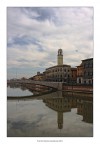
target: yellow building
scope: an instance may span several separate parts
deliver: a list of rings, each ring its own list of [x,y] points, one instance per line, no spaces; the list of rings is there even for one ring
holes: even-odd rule
[[[39,81],[43,81],[44,79],[44,74],[43,74],[39,72],[36,73],[38,74],[30,78],[32,80]]]

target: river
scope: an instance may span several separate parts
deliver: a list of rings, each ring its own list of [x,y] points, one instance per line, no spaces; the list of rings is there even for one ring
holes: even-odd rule
[[[26,99],[19,99],[20,96],[33,95],[31,94],[33,93],[26,89],[22,90],[19,88],[14,88],[16,87],[11,88],[7,87],[7,96],[18,96],[18,98],[13,100],[11,99],[7,100],[7,136],[10,137],[92,137],[93,135],[93,102],[92,100],[87,98],[86,94],[82,93],[82,97],[81,98],[81,93],[79,94],[75,94],[64,92],[59,91],[39,96],[34,96],[30,98],[30,97]]]

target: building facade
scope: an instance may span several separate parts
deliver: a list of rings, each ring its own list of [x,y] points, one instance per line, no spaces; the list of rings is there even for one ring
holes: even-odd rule
[[[80,66],[77,66],[77,83],[82,84],[93,84],[93,58],[88,59],[82,60],[82,62]]]
[[[82,60],[83,72],[83,80],[84,84],[93,84],[93,58],[89,59]]]
[[[68,65],[56,65],[58,66],[51,67],[46,69],[45,74],[46,81],[50,81],[61,82],[67,82],[69,78],[70,80],[71,76],[71,67]]]
[[[79,66],[77,66],[77,83],[82,84],[83,84],[83,68],[82,64]]]
[[[77,68],[71,68],[71,74],[72,82],[73,84],[77,83]]]
[[[59,49],[58,52],[57,59],[58,57],[57,62],[58,62],[57,65],[46,69],[45,74],[45,80],[48,81],[62,82],[66,82],[71,79],[71,67],[72,66],[63,64],[63,53],[62,49]]]

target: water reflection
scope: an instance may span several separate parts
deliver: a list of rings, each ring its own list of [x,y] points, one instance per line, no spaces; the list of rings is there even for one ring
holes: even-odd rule
[[[92,124],[93,122],[93,98],[91,93],[81,93],[63,92],[59,91],[53,93],[42,95],[38,97],[35,97],[21,100],[19,99],[15,101],[9,101],[8,99],[8,136],[58,136],[59,131],[58,133],[57,129],[63,130],[62,131],[62,136],[93,136]],[[20,133],[17,133],[18,130],[20,130]],[[23,126],[24,130],[22,132],[22,128]],[[17,107],[17,111],[16,112],[16,108],[13,107]]]
[[[8,98],[9,96],[13,98],[17,97],[17,98],[21,96],[21,97],[25,96],[29,96],[33,95],[33,93],[26,89],[25,91],[24,89],[24,91],[19,88],[17,88],[13,89],[9,87],[7,88],[7,92]]]
[[[18,83],[10,84],[12,83],[9,84],[8,82],[7,87],[13,88],[14,89],[19,88],[24,91],[25,90],[26,90],[28,89],[24,86]]]
[[[54,90],[49,88],[49,87],[37,85],[36,84],[30,85],[32,84],[27,84],[13,83],[7,83],[7,96],[9,97],[13,96],[15,97],[20,96],[21,99],[21,96],[30,96],[35,95],[33,96],[37,95],[35,96],[40,95],[44,93],[48,93]],[[13,94],[14,92],[14,95]]]
[[[77,108],[77,114],[79,114],[83,116],[83,121],[90,123],[93,123],[93,103],[92,101],[88,101],[81,98],[71,97],[69,97],[68,93],[65,98],[65,94],[64,93],[60,92],[58,94],[58,97],[43,98],[43,101],[46,105],[47,106],[52,109],[56,111],[57,113],[57,118],[58,128],[61,129],[63,128],[63,113],[66,112],[70,112],[72,108]],[[63,95],[63,93],[64,94],[64,98]],[[73,96],[75,95],[73,94],[72,94]],[[84,98],[87,99],[89,98]]]
[[[93,123],[93,102],[89,101],[81,101],[83,102],[78,102],[77,107],[77,114],[79,114],[83,116],[83,121],[87,122],[88,123]]]

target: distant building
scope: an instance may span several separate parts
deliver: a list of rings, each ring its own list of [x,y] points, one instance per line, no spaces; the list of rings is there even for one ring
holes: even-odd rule
[[[38,72],[37,71],[37,75],[40,75],[42,73]]]
[[[22,76],[21,80],[27,80],[27,78],[23,77]]]
[[[36,73],[38,74],[30,78],[31,80],[38,81],[43,81],[44,79],[44,74],[39,72]]]

